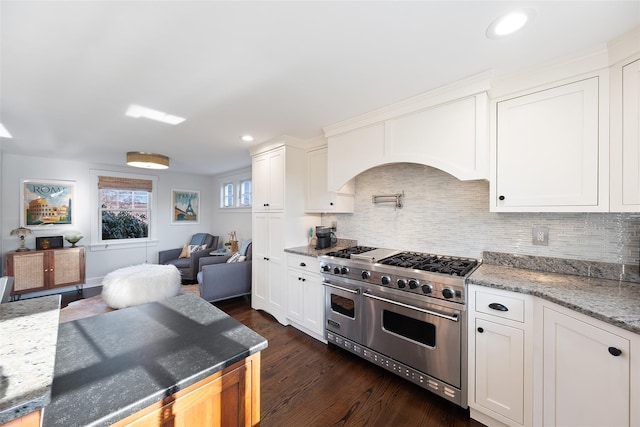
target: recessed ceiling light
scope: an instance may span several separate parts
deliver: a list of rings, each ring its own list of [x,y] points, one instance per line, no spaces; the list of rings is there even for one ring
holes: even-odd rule
[[[4,126],[0,122],[0,137],[8,138],[12,138],[12,136]]]
[[[527,23],[531,21],[535,14],[533,9],[526,8],[510,12],[499,17],[491,23],[486,32],[486,37],[493,39],[501,38],[514,33],[522,29]]]
[[[244,135],[240,138],[244,141],[247,142],[251,142],[255,139],[250,135]]]
[[[174,125],[181,123],[187,119],[180,117],[149,108],[138,105],[132,104],[128,108],[125,115],[136,118],[141,118],[141,117],[157,121]]]

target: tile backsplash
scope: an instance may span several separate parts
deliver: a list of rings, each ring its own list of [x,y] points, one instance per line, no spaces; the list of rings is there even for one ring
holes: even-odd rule
[[[353,214],[323,215],[322,223],[329,226],[334,219],[338,224],[337,237],[357,239],[359,244],[466,257],[481,258],[483,251],[489,251],[638,265],[640,240],[640,213],[493,213],[489,211],[489,181],[461,181],[440,170],[419,164],[395,163],[367,170],[356,177],[355,210]],[[393,203],[372,204],[372,196],[399,193],[404,191],[403,207],[396,209]],[[549,246],[537,246],[532,244],[532,230],[534,226],[549,227]]]

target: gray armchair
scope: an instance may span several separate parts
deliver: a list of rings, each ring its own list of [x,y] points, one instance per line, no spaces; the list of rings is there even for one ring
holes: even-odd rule
[[[210,252],[217,248],[219,237],[206,233],[198,233],[193,235],[189,245],[198,245],[207,244],[206,249],[196,252],[185,258],[179,258],[183,248],[179,248],[159,251],[159,264],[171,264],[177,267],[181,274],[183,283],[191,283],[195,282],[197,274],[199,270],[199,263],[202,258],[210,256]]]
[[[242,246],[239,253],[247,258],[243,261],[239,262],[226,263],[230,255],[208,257],[200,259],[200,267],[201,271],[197,274],[197,279],[199,286],[200,296],[207,301],[212,302],[250,294],[251,290],[252,250],[252,245],[251,240],[247,240]]]

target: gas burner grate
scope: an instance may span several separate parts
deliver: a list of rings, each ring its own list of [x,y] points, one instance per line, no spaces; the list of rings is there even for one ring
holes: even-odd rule
[[[476,260],[440,256],[427,254],[408,252],[403,252],[398,254],[388,257],[379,261],[380,264],[420,270],[463,277],[478,264]]]
[[[326,253],[325,256],[331,256],[341,258],[349,258],[353,255],[355,255],[375,250],[376,248],[372,247],[360,246],[354,246],[350,247],[336,251]]]

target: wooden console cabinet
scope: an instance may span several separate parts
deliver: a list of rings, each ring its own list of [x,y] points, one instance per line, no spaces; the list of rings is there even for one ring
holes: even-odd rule
[[[53,249],[22,252],[9,252],[6,257],[6,275],[14,277],[14,288],[11,295],[16,295],[59,287],[85,284],[85,247],[70,247]]]

